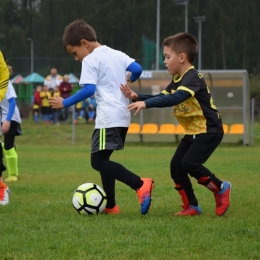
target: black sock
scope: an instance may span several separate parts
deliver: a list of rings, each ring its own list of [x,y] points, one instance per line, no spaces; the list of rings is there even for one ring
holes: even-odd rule
[[[113,209],[116,204],[115,201],[115,196],[107,196],[107,203],[106,208],[112,209],[112,207]]]
[[[95,170],[99,171],[102,176],[105,176],[115,180],[121,181],[135,190],[139,188],[143,185],[143,181],[141,180],[139,176],[130,171],[120,164],[109,160],[109,151],[105,150],[105,151],[94,153],[91,154],[91,162],[92,166]],[[103,183],[103,187],[105,188],[105,183]],[[108,196],[111,194],[107,194]]]

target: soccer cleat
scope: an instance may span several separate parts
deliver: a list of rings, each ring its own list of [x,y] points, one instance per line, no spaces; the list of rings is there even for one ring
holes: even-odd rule
[[[1,182],[0,183],[0,205],[5,205],[9,203],[9,199],[10,191],[8,187],[5,183]]]
[[[182,209],[181,211],[174,214],[176,216],[193,216],[202,214],[201,208],[198,206],[189,205],[187,206],[181,206],[183,207],[183,211]]]
[[[139,201],[141,205],[141,214],[145,214],[149,212],[148,211],[150,207],[152,199],[151,198],[152,194],[152,190],[154,187],[154,181],[150,178],[141,178],[142,182],[143,180],[143,185],[138,189],[136,191]]]
[[[5,179],[5,182],[14,182],[18,181],[18,176],[11,175],[13,176],[9,176],[9,177]]]
[[[228,209],[230,205],[230,198],[231,190],[232,186],[230,182],[223,182],[223,187],[219,192],[215,193],[214,194],[215,199],[216,203],[216,215],[221,216],[225,214]]]
[[[104,210],[105,213],[108,214],[115,214],[113,215],[117,214],[120,214],[120,210],[118,206],[119,205],[115,205],[112,209],[106,208]]]

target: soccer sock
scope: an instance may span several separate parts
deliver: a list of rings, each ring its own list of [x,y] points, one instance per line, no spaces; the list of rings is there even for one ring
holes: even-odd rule
[[[198,181],[198,183],[204,186],[210,190],[215,193],[219,192],[222,189],[223,185],[222,186],[223,182],[216,178],[214,174],[210,174],[212,175],[210,176],[201,177]]]
[[[105,149],[105,151],[93,153],[91,155],[91,164],[93,168],[101,173],[102,175],[107,176],[112,179],[118,180],[126,184],[135,190],[140,188],[143,184],[143,182],[140,178],[140,177],[125,168],[125,167],[118,163],[109,160],[110,154],[111,156],[112,151],[106,151]]]
[[[107,201],[106,208],[110,209],[114,208],[115,204],[116,206],[115,200],[115,196],[107,196]]]
[[[128,170],[123,166],[118,163],[111,161],[107,160],[109,161],[102,162],[100,166],[102,167],[102,173],[105,174],[109,175],[115,179],[124,183],[131,187],[132,189],[136,190],[140,188],[143,184],[143,182],[140,178],[140,177]]]
[[[180,185],[175,183],[176,187],[175,188],[179,193],[181,197],[183,204],[184,208],[185,207],[189,205],[198,206],[198,201],[195,196],[193,191],[192,187],[184,187]]]
[[[14,147],[8,150],[3,149],[4,154],[6,162],[6,165],[8,170],[9,176],[18,176],[18,157],[16,152],[14,148]]]

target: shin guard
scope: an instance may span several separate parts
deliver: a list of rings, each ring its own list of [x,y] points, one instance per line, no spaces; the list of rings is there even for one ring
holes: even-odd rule
[[[14,147],[6,151],[3,147],[4,157],[5,155],[6,165],[8,170],[9,176],[18,176],[18,157]]]
[[[189,205],[189,200],[187,195],[184,189],[181,185],[175,183],[176,187],[175,188],[179,193],[181,197],[183,204],[184,208],[185,207]]]
[[[212,179],[208,176],[204,177],[201,177],[198,181],[198,183],[204,186],[213,192],[216,193],[220,191],[220,189],[214,181],[212,180],[210,180]]]

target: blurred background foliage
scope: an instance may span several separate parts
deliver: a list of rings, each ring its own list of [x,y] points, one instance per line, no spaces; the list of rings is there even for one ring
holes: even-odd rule
[[[57,0],[0,0],[0,47],[14,70],[14,74],[28,75],[30,71],[31,40],[33,40],[34,56],[34,70],[44,76],[48,74],[51,66],[56,66],[61,74],[71,72],[79,76],[80,72],[80,64],[76,63],[63,49],[61,41],[65,26],[74,20],[80,18],[89,23],[96,31],[100,43],[122,51],[135,58],[140,64],[144,64],[142,42],[143,37],[156,42],[156,14],[157,0],[75,0],[71,1]],[[260,7],[260,0],[246,0],[190,0],[188,7],[188,31],[196,37],[198,36],[198,24],[194,22],[194,17],[200,15],[206,15],[206,21],[202,23],[202,69],[247,69],[250,76],[252,96],[260,93],[259,81],[260,59],[259,51],[260,39],[259,27],[260,23],[259,13]],[[168,36],[185,30],[185,6],[176,5],[174,0],[161,0],[160,21],[160,42]]]

